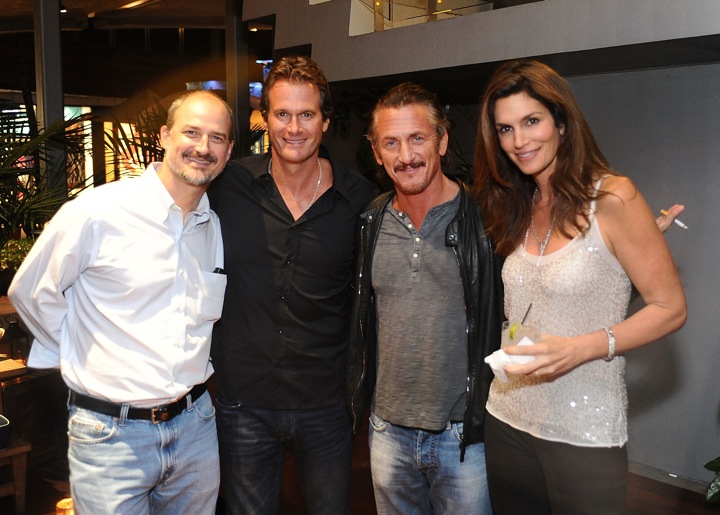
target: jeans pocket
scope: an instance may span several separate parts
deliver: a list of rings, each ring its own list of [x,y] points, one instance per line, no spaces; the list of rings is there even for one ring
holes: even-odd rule
[[[68,438],[74,442],[81,444],[92,444],[105,443],[116,435],[118,431],[118,422],[114,417],[79,408],[71,408],[68,426]]]
[[[225,400],[218,396],[215,399],[215,403],[220,410],[234,410],[240,408],[242,405],[242,403],[232,403]]]
[[[373,430],[377,432],[382,432],[386,431],[388,427],[388,423],[383,419],[374,413],[370,413],[370,424]]]
[[[453,436],[459,441],[457,442],[462,442],[463,424],[463,422],[457,422],[459,423],[455,423],[451,424],[452,432]]]
[[[205,421],[215,419],[215,408],[210,397],[209,393],[206,392],[196,400],[193,404],[193,410],[198,416],[200,418]]]

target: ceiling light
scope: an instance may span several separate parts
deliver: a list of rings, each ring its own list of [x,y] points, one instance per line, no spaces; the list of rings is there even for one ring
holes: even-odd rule
[[[60,7],[60,13],[63,14],[67,13],[67,10],[63,4],[61,2]]]
[[[119,7],[119,9],[130,9],[147,6],[157,3],[161,0],[136,0],[128,3]]]
[[[249,23],[248,24],[248,30],[253,32],[262,31],[269,31],[273,29],[273,26],[269,24],[251,22]]]

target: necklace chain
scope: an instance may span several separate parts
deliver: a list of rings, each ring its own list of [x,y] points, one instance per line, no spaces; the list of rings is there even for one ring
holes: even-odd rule
[[[318,156],[317,161],[319,170],[319,174],[315,190],[311,200],[310,201],[309,205],[312,205],[316,201],[319,191],[322,180],[323,175],[323,171],[320,158]],[[272,156],[268,163],[268,174],[272,176]]]
[[[538,188],[536,187],[533,193],[531,204],[531,217],[530,229],[535,239],[539,246],[539,252],[537,264],[538,266],[541,257],[542,257],[551,237],[556,220],[555,216],[554,214],[548,231],[543,240],[540,240],[536,232],[534,224],[534,207]],[[526,231],[525,246],[527,246],[528,232],[530,231]]]

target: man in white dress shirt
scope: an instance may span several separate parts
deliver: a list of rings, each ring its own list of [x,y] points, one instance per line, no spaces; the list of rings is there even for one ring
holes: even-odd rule
[[[63,206],[40,236],[12,282],[8,296],[35,337],[27,366],[38,368],[58,367],[70,391],[69,414],[69,458],[72,495],[77,513],[178,513],[214,514],[219,482],[219,468],[214,409],[204,384],[213,372],[209,359],[212,326],[221,313],[226,282],[220,225],[204,194],[210,182],[222,171],[232,151],[231,111],[225,102],[210,92],[194,91],[174,101],[160,135],[165,154],[162,163],[152,163],[141,177],[118,181],[86,192]]]

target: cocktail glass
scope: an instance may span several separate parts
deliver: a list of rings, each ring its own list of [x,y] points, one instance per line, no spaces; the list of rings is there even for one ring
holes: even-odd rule
[[[505,321],[502,325],[501,348],[514,345],[530,345],[540,340],[541,334],[538,328],[522,324],[521,322],[515,322]]]

